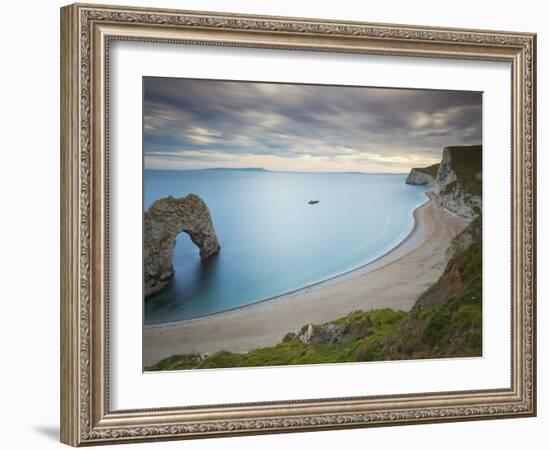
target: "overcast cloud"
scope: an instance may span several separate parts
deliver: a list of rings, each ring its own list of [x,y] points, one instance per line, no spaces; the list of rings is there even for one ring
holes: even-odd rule
[[[162,168],[185,169],[221,167],[261,167],[274,170],[318,171],[407,172],[412,168],[439,162],[443,146],[481,143],[482,123],[482,94],[478,92],[417,90],[299,85],[160,78],[144,78],[144,147],[146,168]]]

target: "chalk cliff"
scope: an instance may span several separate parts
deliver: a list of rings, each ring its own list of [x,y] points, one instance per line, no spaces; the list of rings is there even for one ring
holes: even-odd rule
[[[438,172],[439,164],[435,164],[424,168],[413,168],[409,174],[406,180],[406,184],[417,185],[433,185]]]
[[[435,202],[436,206],[441,207],[456,214],[471,220],[481,213],[482,203],[482,145],[464,146],[444,147],[442,159],[434,185],[434,191],[437,195]]]
[[[163,289],[174,274],[174,269],[172,264],[177,235],[182,232],[188,233],[193,243],[200,249],[200,258],[204,260],[219,252],[220,247],[208,208],[204,201],[194,193],[182,198],[175,198],[171,196],[159,199],[152,204],[144,216],[144,293],[146,297]]]
[[[450,146],[443,149],[441,163],[423,168],[412,168],[405,183],[415,185],[433,185],[433,192],[438,195],[434,201],[436,206],[471,220],[481,213],[482,199],[482,145],[472,146]]]

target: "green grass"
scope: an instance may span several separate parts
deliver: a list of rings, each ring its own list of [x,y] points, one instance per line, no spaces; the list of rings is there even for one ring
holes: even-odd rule
[[[469,227],[468,233],[475,233],[473,244],[458,253],[450,260],[442,277],[428,292],[442,287],[451,276],[456,282],[457,276],[461,281],[461,287],[449,293],[446,298],[440,298],[435,306],[428,307],[416,306],[388,341],[386,350],[393,359],[441,357],[446,356],[481,356],[482,334],[482,262],[481,231],[482,221],[480,216]],[[445,292],[445,288],[438,291]]]
[[[439,168],[440,163],[437,163],[430,166],[423,168],[417,168],[415,169],[421,172],[426,173],[436,179]]]
[[[200,355],[194,354],[187,354],[185,355],[174,355],[164,359],[156,365],[160,367],[157,369],[151,368],[147,368],[147,370],[176,370],[192,368],[198,367],[201,361]]]
[[[451,154],[451,164],[454,171],[459,179],[463,178],[474,177],[478,172],[482,171],[482,145],[473,145],[471,146],[454,146],[448,147]]]
[[[356,311],[331,323],[345,326],[350,324],[367,323],[371,325],[369,330],[365,330],[365,335],[348,343],[331,345],[325,344],[305,344],[298,337],[287,334],[281,343],[273,346],[258,349],[245,353],[236,353],[221,351],[202,359],[199,355],[177,355],[164,359],[157,364],[146,369],[149,370],[173,370],[236,367],[270,366],[346,362],[354,362],[363,360],[370,350],[378,347],[380,342],[392,334],[407,316],[406,312],[387,309],[366,312]],[[379,352],[372,352],[373,356]]]
[[[474,145],[472,146],[456,146],[448,147],[451,154],[451,166],[457,177],[457,181],[450,183],[443,188],[442,195],[451,194],[459,185],[465,194],[473,196],[482,196],[482,181],[476,178],[476,175],[482,171],[482,145]]]

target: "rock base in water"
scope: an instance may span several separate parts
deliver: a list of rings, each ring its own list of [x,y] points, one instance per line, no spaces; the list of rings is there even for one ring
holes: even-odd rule
[[[210,213],[206,204],[201,198],[194,194],[190,194],[185,197],[177,199],[171,196],[160,199],[152,204],[144,216],[144,293],[147,297],[165,288],[174,273],[172,262],[174,249],[177,235],[182,232],[188,233],[193,243],[200,249],[200,256],[203,261],[219,252],[220,246],[215,232]]]

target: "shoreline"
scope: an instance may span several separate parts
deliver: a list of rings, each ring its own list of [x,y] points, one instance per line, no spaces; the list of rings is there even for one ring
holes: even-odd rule
[[[395,246],[377,258],[363,265],[332,277],[287,293],[227,310],[189,319],[146,325],[143,330],[143,366],[149,366],[173,354],[200,353],[212,353],[222,350],[242,352],[279,343],[287,332],[299,330],[302,326],[311,323],[324,323],[344,316],[355,310],[365,310],[389,307],[409,311],[420,294],[438,279],[444,268],[441,261],[451,239],[467,225],[468,221],[436,207],[433,203],[436,194],[426,192],[428,199],[413,211],[414,225],[406,237]]]
[[[392,256],[402,246],[406,244],[416,230],[418,225],[418,210],[433,200],[435,196],[432,191],[425,192],[426,199],[412,211],[413,221],[413,226],[406,236],[389,249],[382,254],[367,262],[351,269],[341,272],[319,281],[279,294],[242,305],[216,312],[203,314],[192,318],[169,321],[147,324],[143,325],[144,329],[152,329],[162,327],[175,326],[218,315],[240,310],[258,305],[266,302],[275,301],[283,297],[295,294],[307,289],[319,287],[333,281],[338,281],[343,280],[345,276],[352,275],[358,271],[368,273],[363,271],[375,270],[370,267],[384,258]]]

